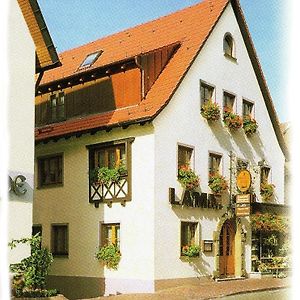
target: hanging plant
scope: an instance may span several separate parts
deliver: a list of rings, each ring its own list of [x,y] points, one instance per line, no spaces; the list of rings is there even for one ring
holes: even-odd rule
[[[204,103],[201,108],[201,115],[206,119],[209,121],[215,121],[219,119],[220,117],[220,108],[218,104],[210,100]]]
[[[245,134],[250,135],[256,133],[258,126],[258,125],[255,119],[250,116],[251,115],[245,115],[243,119],[243,128],[245,132]]]
[[[200,184],[200,180],[198,175],[187,165],[184,165],[180,167],[178,171],[178,180],[182,186],[184,188],[187,190],[192,191],[196,189]]]
[[[215,195],[216,194],[221,194],[228,190],[228,184],[225,178],[221,175],[217,173],[213,174],[209,174],[209,178],[208,185]]]
[[[275,186],[274,184],[266,183],[262,183],[260,187],[260,194],[262,197],[263,201],[270,201],[272,198],[274,194]]]
[[[255,231],[265,231],[267,232],[272,231],[276,231],[281,232],[285,234],[289,232],[289,220],[286,216],[278,215],[267,213],[261,214],[263,213],[256,213],[258,214],[251,215],[251,226],[254,232]]]
[[[230,129],[236,130],[237,129],[241,128],[243,124],[242,118],[238,115],[232,112],[232,109],[225,107],[224,110],[223,117],[223,121],[226,126]]]

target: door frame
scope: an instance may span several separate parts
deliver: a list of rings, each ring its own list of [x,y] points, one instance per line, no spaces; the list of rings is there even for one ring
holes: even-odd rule
[[[219,254],[220,246],[220,234],[224,224],[228,220],[232,220],[235,225],[235,232],[234,249],[235,247],[234,256],[234,263],[235,267],[234,276],[237,277],[242,277],[246,275],[245,264],[245,253],[246,233],[242,226],[241,219],[236,217],[234,214],[228,211],[220,218],[216,229],[213,233],[214,258],[214,270],[212,276],[214,278],[220,278],[220,252]]]

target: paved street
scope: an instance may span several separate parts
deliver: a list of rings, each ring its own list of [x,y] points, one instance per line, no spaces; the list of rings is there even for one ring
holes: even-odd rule
[[[218,299],[231,300],[280,300],[284,300],[291,299],[291,289],[280,289],[278,290],[265,291],[259,292],[255,292],[244,294],[228,296],[220,298]]]
[[[251,279],[228,281],[216,282],[212,280],[207,280],[200,281],[197,285],[193,284],[185,285],[180,285],[176,287],[164,289],[152,294],[125,294],[116,296],[92,298],[94,300],[145,300],[143,299],[150,300],[191,300],[224,299],[253,299],[266,300],[270,299],[274,300],[289,299],[287,298],[289,283],[289,279],[266,278],[264,279]],[[240,293],[248,293],[248,292],[252,294],[242,295]]]

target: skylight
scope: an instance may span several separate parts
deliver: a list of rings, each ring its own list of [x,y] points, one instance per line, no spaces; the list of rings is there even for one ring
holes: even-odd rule
[[[79,69],[83,68],[87,68],[91,66],[91,65],[95,63],[95,62],[98,58],[103,52],[102,50],[95,52],[87,55],[86,57],[79,67]]]

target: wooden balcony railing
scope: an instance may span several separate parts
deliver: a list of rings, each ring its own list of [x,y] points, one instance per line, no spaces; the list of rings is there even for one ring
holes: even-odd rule
[[[121,178],[120,182],[114,182],[107,184],[90,183],[89,194],[89,202],[94,203],[95,207],[99,207],[99,203],[106,203],[109,207],[115,202],[119,202],[123,205],[125,205],[125,202],[130,200],[130,187],[129,183],[128,176]]]

